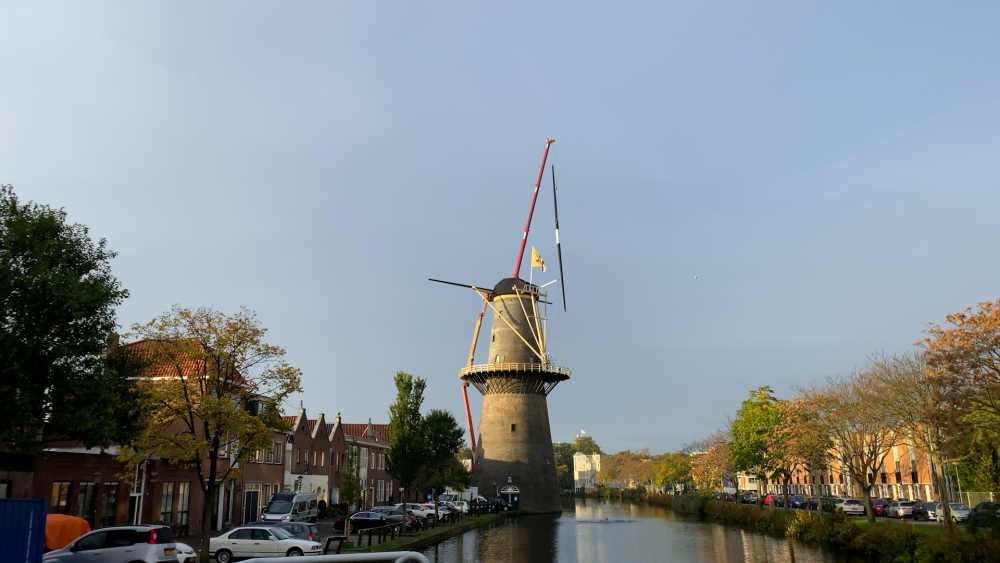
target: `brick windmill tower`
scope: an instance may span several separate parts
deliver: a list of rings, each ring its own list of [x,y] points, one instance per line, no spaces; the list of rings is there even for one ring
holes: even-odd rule
[[[546,347],[547,294],[539,287],[519,277],[535,205],[552,139],[547,140],[512,277],[503,279],[491,289],[439,280],[430,280],[470,288],[477,292],[483,301],[483,308],[477,319],[466,366],[459,371],[474,454],[473,467],[473,485],[478,486],[481,494],[499,494],[523,512],[543,513],[561,511],[547,406],[547,396],[559,382],[569,379],[571,370],[551,364]],[[474,355],[484,314],[488,308],[492,310],[488,363],[474,364]],[[484,395],[477,442],[469,408],[467,388],[471,384]],[[552,169],[556,236],[563,303],[565,311],[565,289],[559,240],[555,181]]]

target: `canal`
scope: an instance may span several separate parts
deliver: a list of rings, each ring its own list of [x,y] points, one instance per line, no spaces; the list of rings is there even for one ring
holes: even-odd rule
[[[791,541],[677,515],[671,510],[640,504],[599,501],[591,499],[567,499],[561,514],[513,517],[489,527],[476,529],[443,541],[422,551],[433,563],[603,563],[637,561],[668,561],[678,563],[845,563],[846,558]]]

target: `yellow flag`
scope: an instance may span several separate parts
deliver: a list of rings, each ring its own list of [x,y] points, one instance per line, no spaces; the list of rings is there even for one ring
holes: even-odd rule
[[[541,271],[545,273],[545,264],[540,255],[534,247],[532,247],[532,256],[531,267],[540,267]]]

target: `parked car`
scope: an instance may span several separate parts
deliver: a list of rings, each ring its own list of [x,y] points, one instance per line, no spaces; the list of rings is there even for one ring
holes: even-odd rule
[[[401,525],[405,524],[409,528],[409,521],[401,509],[390,506],[386,507],[376,507],[372,509],[372,512],[376,512],[382,515],[386,520],[388,524],[397,524]]]
[[[836,507],[836,498],[832,497],[827,497],[823,496],[820,500],[822,503],[823,512],[833,512]],[[806,500],[806,507],[810,510],[817,510],[817,501],[816,497],[808,497]]]
[[[175,542],[175,552],[178,563],[196,563],[197,559],[197,554],[191,546],[183,543]]]
[[[800,509],[806,507],[806,500],[804,496],[800,495],[793,495],[789,497],[789,508]]]
[[[846,514],[860,516],[866,515],[866,508],[863,502],[857,499],[843,498],[836,499],[835,508],[841,510]]]
[[[464,514],[468,514],[469,510],[469,502],[462,500],[458,500],[456,501],[451,501],[452,506],[453,506]]]
[[[506,511],[510,509],[510,505],[505,501],[498,496],[490,495],[486,495],[486,499],[488,500],[491,511],[499,512]]]
[[[949,503],[949,507],[951,512],[952,521],[956,523],[966,522],[970,515],[971,511],[969,508],[962,503]],[[941,503],[937,503],[936,506],[938,516],[944,518],[944,508]]]
[[[779,507],[783,506],[783,497],[777,494],[770,493],[765,496],[764,501],[764,505],[771,506]]]
[[[289,532],[279,527],[269,526],[242,526],[216,537],[210,538],[209,551],[209,557],[215,559],[219,563],[230,563],[234,558],[257,557],[269,557],[315,555],[320,555],[322,546],[317,542],[293,537]]]
[[[904,519],[912,516],[913,508],[915,503],[911,501],[894,501],[889,503],[886,509],[887,517],[892,518]]]
[[[388,520],[379,512],[369,512],[358,512],[352,515],[348,519],[350,522],[350,530],[354,531],[376,527],[385,526],[389,524]],[[344,523],[342,519],[340,522],[334,524],[334,528],[340,530],[344,530]]]
[[[147,563],[167,562],[172,563],[177,560],[175,543],[172,531],[169,527],[144,525],[103,528],[86,534],[62,548],[43,555],[42,560],[47,563],[75,563],[113,561],[141,561]]]
[[[873,498],[872,501],[874,515],[877,517],[886,517],[886,509],[889,503],[887,500],[879,498]]]
[[[740,501],[743,504],[756,504],[758,499],[757,494],[755,493],[746,493],[741,496]]]
[[[321,540],[317,526],[314,524],[304,522],[266,521],[258,521],[245,524],[245,526],[266,526],[279,527],[291,533],[293,537],[319,542]]]
[[[939,503],[933,502],[916,502],[913,507],[911,515],[914,521],[920,520],[931,521],[938,521],[938,509]]]
[[[1000,516],[1000,503],[992,502],[981,502],[974,507],[967,518],[967,521],[970,526],[974,525],[979,526],[988,526],[997,523]]]
[[[405,503],[405,509],[413,512],[416,517],[420,518],[424,518],[433,514],[433,509],[429,509],[425,506],[421,504],[415,503]],[[398,504],[394,506],[400,509],[404,508],[404,504]]]

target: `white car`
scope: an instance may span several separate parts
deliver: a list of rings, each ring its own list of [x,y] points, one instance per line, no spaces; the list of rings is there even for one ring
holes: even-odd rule
[[[467,501],[457,500],[459,501],[454,501],[448,502],[452,507],[464,514],[468,514],[469,506]]]
[[[854,515],[860,515],[862,516],[866,514],[865,506],[862,501],[855,499],[840,498],[836,500],[835,509],[841,509],[845,514]]]
[[[294,537],[284,529],[276,527],[254,527],[250,526],[237,528],[225,534],[211,538],[209,547],[210,557],[215,559],[219,563],[229,563],[235,558],[266,557],[321,555],[321,545],[314,541]]]
[[[170,563],[176,560],[176,546],[171,528],[162,526],[137,525],[105,528],[89,532],[61,549],[49,552],[42,556],[43,563],[90,563],[121,562]]]
[[[405,503],[405,509],[412,512],[417,518],[425,518],[434,514],[433,508],[429,509],[425,505],[414,503]],[[396,507],[402,509],[403,504],[397,504]]]
[[[952,520],[956,523],[963,522],[968,519],[971,509],[962,503],[948,503],[951,510]],[[943,517],[944,513],[943,507],[940,502],[937,505],[937,514]]]
[[[178,563],[196,563],[197,559],[197,554],[193,548],[185,543],[175,542],[175,552]]]

